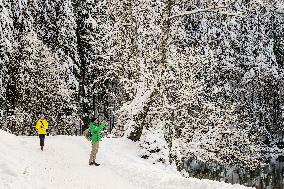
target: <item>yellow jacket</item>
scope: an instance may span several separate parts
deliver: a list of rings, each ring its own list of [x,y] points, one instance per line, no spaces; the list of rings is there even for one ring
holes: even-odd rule
[[[38,130],[38,134],[47,134],[46,130],[48,129],[48,123],[46,119],[39,119],[36,123],[36,129]]]

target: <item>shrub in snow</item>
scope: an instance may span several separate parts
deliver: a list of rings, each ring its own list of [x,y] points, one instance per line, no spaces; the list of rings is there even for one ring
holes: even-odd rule
[[[139,142],[139,148],[140,146],[139,155],[143,158],[148,159],[154,163],[159,162],[166,163],[164,164],[169,164],[169,150],[168,145],[164,137],[164,131],[161,129],[156,129],[150,128],[148,129],[144,128]]]

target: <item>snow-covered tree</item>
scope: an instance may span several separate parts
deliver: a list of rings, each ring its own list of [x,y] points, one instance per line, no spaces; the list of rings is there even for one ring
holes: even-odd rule
[[[156,44],[155,48],[143,47],[152,51],[146,55],[156,54],[156,60],[153,55],[150,59],[157,62],[156,77],[148,78],[147,82],[154,81],[153,89],[150,93],[142,92],[136,93],[137,97],[130,101],[118,112],[121,129],[130,139],[139,140],[141,135],[143,139],[141,146],[148,148],[144,144],[144,139],[151,134],[150,130],[157,132],[157,121],[164,133],[164,137],[168,143],[170,152],[170,160],[181,162],[183,158],[193,155],[206,161],[213,161],[217,158],[221,162],[225,164],[234,162],[254,167],[260,160],[260,150],[265,142],[274,143],[268,139],[280,128],[281,119],[280,115],[281,109],[279,105],[280,99],[279,88],[282,84],[280,80],[282,72],[275,59],[273,47],[275,48],[273,36],[275,32],[275,26],[282,27],[274,21],[279,22],[279,16],[275,20],[276,13],[275,2],[262,2],[256,1],[246,2],[240,1],[216,2],[160,1],[160,9],[154,6],[160,12],[155,14],[162,22],[155,22],[157,18],[151,15],[153,22],[150,26],[159,28],[160,32],[157,36],[159,42],[152,41],[152,45]],[[223,140],[228,140],[232,144],[237,144],[238,148],[231,149],[227,148],[220,153],[216,151],[213,156],[209,155],[209,148],[221,148]],[[200,144],[198,150],[205,152],[201,154],[189,154],[189,147],[194,144]],[[263,122],[258,119],[261,112],[266,112],[262,116]],[[238,158],[229,156],[229,154],[239,154]],[[208,143],[210,147],[206,144],[209,140],[221,142]],[[132,14],[139,9],[134,6]],[[146,18],[141,13],[137,18]],[[239,143],[240,138],[247,139]],[[141,22],[139,28],[145,25]],[[204,141],[204,137],[210,139]],[[139,2],[140,6],[144,4]]]
[[[62,44],[58,44],[58,49],[51,49],[46,46],[50,43],[43,44],[47,41],[42,40],[42,35],[37,36],[38,27],[41,20],[37,20],[37,12],[41,6],[35,2],[27,1],[29,2],[22,1],[16,2],[12,1],[6,3],[2,16],[10,19],[10,22],[2,22],[3,26],[3,38],[1,35],[1,40],[3,40],[3,57],[6,62],[6,69],[2,69],[7,73],[1,79],[7,79],[2,83],[3,88],[2,95],[4,91],[6,96],[5,103],[1,110],[5,112],[1,118],[6,123],[3,127],[17,134],[33,134],[33,128],[37,113],[44,110],[49,116],[50,121],[54,129],[54,133],[58,133],[59,129],[62,133],[71,134],[70,129],[56,128],[55,124],[62,126],[66,125],[61,118],[60,114],[65,114],[76,113],[77,109],[75,98],[76,92],[77,82],[73,75],[72,62],[63,58],[68,53],[64,54]],[[10,43],[7,36],[13,37]],[[13,29],[5,33],[5,30],[9,30],[13,25]],[[70,12],[65,6],[67,14]],[[70,27],[64,29],[69,31]],[[64,24],[59,23],[64,28]],[[44,33],[44,37],[48,37]],[[70,24],[74,27],[74,24]],[[4,25],[6,28],[4,31]]]
[[[0,17],[0,38],[1,42],[0,59],[0,124],[4,124],[4,119],[3,119],[5,112],[6,114],[5,108],[6,110],[6,84],[8,79],[7,74],[9,61],[11,57],[13,50],[12,48],[14,39],[13,36],[13,23],[12,16],[11,7],[9,3],[5,1],[1,1],[0,4],[0,10],[1,8]]]

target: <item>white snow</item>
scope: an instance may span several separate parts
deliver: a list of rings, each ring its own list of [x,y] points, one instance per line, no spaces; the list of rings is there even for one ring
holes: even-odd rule
[[[40,151],[38,144],[39,142],[37,137],[19,137],[12,135],[0,130],[0,188],[3,189],[63,189],[143,189],[245,189],[246,187],[238,185],[233,185],[220,182],[190,178],[184,178],[170,166],[167,167],[162,164],[151,164],[149,161],[139,158],[137,154],[137,144],[122,138],[109,138],[105,139],[101,142],[98,157],[98,161],[102,165],[98,167],[89,166],[88,161],[90,149],[90,143],[82,137],[60,136],[47,137],[44,152]]]

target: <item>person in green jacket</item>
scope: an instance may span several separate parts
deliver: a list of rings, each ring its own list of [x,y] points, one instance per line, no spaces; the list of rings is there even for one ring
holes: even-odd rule
[[[97,163],[96,160],[96,156],[98,152],[99,147],[99,143],[101,140],[101,133],[105,127],[105,125],[104,123],[100,123],[98,118],[95,118],[90,122],[89,127],[89,131],[91,135],[92,146],[92,150],[90,155],[89,164],[89,165],[93,165],[97,166],[101,165]]]

